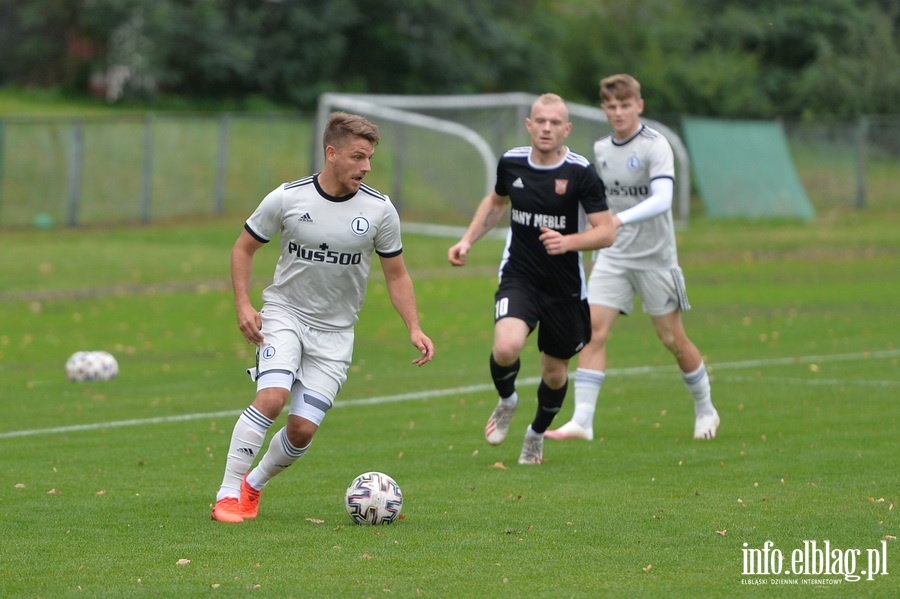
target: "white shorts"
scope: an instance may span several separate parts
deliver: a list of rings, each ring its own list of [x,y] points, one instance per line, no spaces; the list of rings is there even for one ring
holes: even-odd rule
[[[594,264],[588,280],[588,300],[590,304],[614,308],[627,316],[633,309],[635,296],[641,296],[643,311],[653,316],[662,316],[678,310],[684,312],[690,310],[682,270],[678,267],[667,269],[646,270],[628,269],[610,263],[600,254]]]
[[[257,366],[249,372],[257,384],[258,390],[274,386],[291,389],[296,379],[303,388],[317,392],[332,403],[346,379],[352,356],[354,341],[354,330],[336,331],[321,331],[305,325],[289,312],[278,306],[265,305],[261,311],[263,342],[257,349]]]

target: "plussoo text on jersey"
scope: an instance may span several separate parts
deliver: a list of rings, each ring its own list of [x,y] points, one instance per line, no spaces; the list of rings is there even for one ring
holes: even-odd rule
[[[650,195],[650,187],[645,185],[635,186],[620,186],[606,186],[606,196],[624,196],[645,197]]]
[[[300,259],[305,261],[329,264],[350,265],[355,265],[361,263],[361,252],[354,253],[340,252],[327,249],[327,245],[323,244],[317,249],[306,248],[292,241],[288,243],[288,252],[295,255]]]

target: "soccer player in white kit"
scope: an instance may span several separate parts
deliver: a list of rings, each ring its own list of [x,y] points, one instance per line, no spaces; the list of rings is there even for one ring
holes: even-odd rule
[[[361,116],[338,112],[330,114],[323,138],[325,164],[321,172],[280,186],[267,195],[248,219],[231,253],[231,272],[239,328],[248,342],[257,345],[256,367],[249,370],[258,387],[253,403],[242,413],[234,427],[222,481],[211,517],[220,522],[238,523],[257,516],[260,494],[269,480],[303,456],[347,376],[352,357],[355,325],[364,299],[373,251],[379,256],[391,302],[408,329],[410,341],[420,354],[412,363],[420,366],[432,360],[435,346],[420,328],[413,284],[403,261],[399,216],[388,197],[363,183],[379,140],[378,128]],[[280,254],[272,283],[263,292],[263,308],[257,312],[249,297],[254,252],[280,234]],[[275,433],[257,467],[251,470],[269,429],[287,404],[291,403],[285,427]]]
[[[547,431],[545,436],[556,439],[593,439],[593,416],[606,369],[606,342],[617,315],[631,313],[635,296],[640,296],[644,311],[649,314],[658,336],[666,348],[673,353],[687,388],[694,400],[695,422],[693,437],[697,439],[713,439],[721,420],[711,400],[709,379],[701,354],[685,333],[680,313],[690,309],[681,268],[678,263],[675,234],[671,209],[674,183],[674,161],[671,147],[663,135],[641,123],[639,117],[644,107],[638,81],[625,73],[604,78],[599,84],[602,107],[613,130],[612,134],[597,141],[594,146],[595,164],[606,187],[606,194],[616,228],[616,240],[613,245],[598,252],[589,278],[588,289],[592,326],[591,342],[580,353],[574,380],[575,409],[572,419],[558,429]]]

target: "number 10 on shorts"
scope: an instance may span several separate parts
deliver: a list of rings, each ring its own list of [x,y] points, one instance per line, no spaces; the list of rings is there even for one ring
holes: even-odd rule
[[[495,320],[499,320],[500,318],[504,317],[508,314],[509,308],[509,299],[505,297],[498,300],[495,304]]]

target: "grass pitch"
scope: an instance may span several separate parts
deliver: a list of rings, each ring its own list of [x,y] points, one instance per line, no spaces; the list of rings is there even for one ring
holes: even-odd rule
[[[533,414],[538,359],[532,343],[523,358],[520,407],[505,445],[487,446],[481,430],[496,400],[487,369],[499,242],[486,240],[477,245],[465,270],[446,266],[447,241],[406,235],[405,256],[414,275],[424,328],[437,344],[437,359],[421,369],[410,364],[415,352],[376,272],[360,321],[351,376],[306,456],[267,487],[258,519],[234,527],[210,521],[208,513],[221,477],[232,425],[255,391],[244,371],[254,356],[237,329],[227,278],[228,253],[243,219],[179,227],[4,233],[0,250],[0,450],[5,455],[0,493],[4,597],[128,596],[401,597],[730,597],[758,595],[765,584],[788,596],[897,596],[900,590],[898,442],[900,338],[897,221],[890,213],[809,224],[695,222],[681,234],[680,249],[693,311],[685,315],[687,331],[706,357],[723,426],[714,442],[693,442],[691,401],[671,360],[641,313],[619,320],[610,341],[610,369],[599,403],[593,443],[545,441],[545,463],[537,468],[516,465],[522,435]],[[395,477],[405,493],[404,519],[384,528],[355,527],[342,509],[343,490],[355,475],[379,469]],[[106,349],[117,356],[122,374],[112,382],[77,384],[66,381],[63,366],[68,355],[82,349]],[[789,574],[793,555],[813,541],[841,552],[829,567],[838,575]],[[847,581],[852,551],[860,551],[855,574],[869,567],[866,556],[884,554],[887,573]],[[275,263],[274,247],[262,250],[256,272],[259,291]],[[786,560],[756,563],[748,574],[746,556],[760,557],[767,540]],[[557,423],[571,414],[571,392]]]

